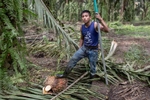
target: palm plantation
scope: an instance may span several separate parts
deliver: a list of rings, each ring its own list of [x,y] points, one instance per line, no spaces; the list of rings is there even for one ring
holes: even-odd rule
[[[80,14],[82,10],[87,9],[91,11],[94,19],[94,15],[93,0],[0,0],[0,65],[0,98],[3,100],[33,100],[37,99],[42,100],[48,100],[53,98],[53,95],[42,95],[42,88],[43,77],[35,81],[27,81],[32,79],[30,75],[33,75],[33,79],[35,74],[31,74],[31,68],[38,71],[42,70],[42,66],[39,66],[30,61],[29,61],[28,57],[31,55],[41,56],[41,51],[43,56],[49,57],[52,59],[56,59],[55,67],[48,75],[55,75],[58,73],[62,73],[62,69],[66,66],[65,65],[61,66],[63,61],[68,61],[75,50],[76,51],[78,48],[78,42],[80,34],[77,24],[81,22]],[[112,31],[119,35],[125,35],[130,32],[130,36],[140,33],[134,37],[143,37],[143,33],[147,37],[148,41],[150,40],[149,35],[149,26],[141,26],[137,28],[132,25],[140,23],[145,25],[150,23],[148,21],[150,18],[150,0],[97,0],[99,11],[102,16],[107,22]],[[103,41],[104,48],[105,52],[105,58],[109,85],[116,85],[121,82],[124,82],[124,79],[132,83],[134,80],[143,81],[148,87],[150,83],[149,78],[150,74],[149,69],[149,55],[143,54],[140,47],[134,45],[132,49],[125,53],[125,62],[119,63],[119,64],[114,61],[112,56],[116,50],[117,46],[111,45],[111,41],[102,33]],[[90,80],[85,76],[79,81],[63,93],[56,98],[56,100],[92,100],[92,98],[96,98],[98,100],[104,100],[108,98],[108,96],[97,92],[87,87]],[[69,84],[73,83],[77,79],[85,72],[88,70],[89,66],[87,60],[85,59],[78,64],[76,69],[74,69],[72,75],[68,79]],[[30,42],[26,35],[25,27],[30,26],[31,24],[41,28],[41,30],[34,33],[36,34],[27,35],[31,37],[34,35],[41,36],[38,41],[38,37],[33,37]],[[98,78],[93,79],[96,81],[100,81],[104,82],[104,74],[103,66],[100,53],[99,60],[97,63],[97,74]],[[50,32],[49,36],[54,36],[51,41],[46,34],[43,35],[42,31]],[[131,25],[122,25],[128,23]],[[111,100],[115,100],[110,98],[109,98]]]

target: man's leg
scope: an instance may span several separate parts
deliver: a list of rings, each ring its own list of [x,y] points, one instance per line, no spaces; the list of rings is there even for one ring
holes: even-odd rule
[[[83,48],[82,46],[80,49],[76,51],[68,63],[67,67],[64,72],[63,75],[57,75],[57,77],[64,78],[62,77],[67,77],[68,75],[71,71],[76,65],[78,61],[85,57],[86,57],[85,50],[84,46]]]
[[[96,63],[98,59],[98,50],[89,50],[88,53],[88,57],[90,65],[90,71],[91,77],[95,75],[96,73]]]

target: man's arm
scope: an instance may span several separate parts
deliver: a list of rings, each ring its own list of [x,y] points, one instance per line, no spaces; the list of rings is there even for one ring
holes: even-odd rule
[[[100,25],[100,29],[105,32],[109,32],[109,29],[106,23],[103,19],[99,14],[95,14],[97,15],[95,16],[99,21],[101,24]],[[95,27],[97,31],[98,29],[97,26],[98,28],[98,23],[95,23]]]
[[[79,49],[83,44],[83,36],[81,31],[81,27],[80,30],[81,34],[79,44]]]

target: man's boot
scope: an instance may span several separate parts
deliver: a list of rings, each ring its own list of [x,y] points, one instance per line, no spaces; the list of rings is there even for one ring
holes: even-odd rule
[[[90,74],[90,76],[91,82],[90,80],[89,84],[92,85],[92,79],[94,78],[94,75]]]
[[[72,70],[72,68],[71,67],[67,67],[64,72],[65,73],[56,75],[57,78],[67,78],[67,77]]]

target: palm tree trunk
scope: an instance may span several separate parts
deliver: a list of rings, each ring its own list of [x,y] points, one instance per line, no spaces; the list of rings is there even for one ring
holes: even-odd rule
[[[66,4],[70,3],[68,2],[70,1],[66,0]]]
[[[122,0],[121,3],[120,15],[120,19],[119,19],[122,23],[123,21],[124,11],[124,7],[125,3],[124,5],[125,1],[126,0]]]

